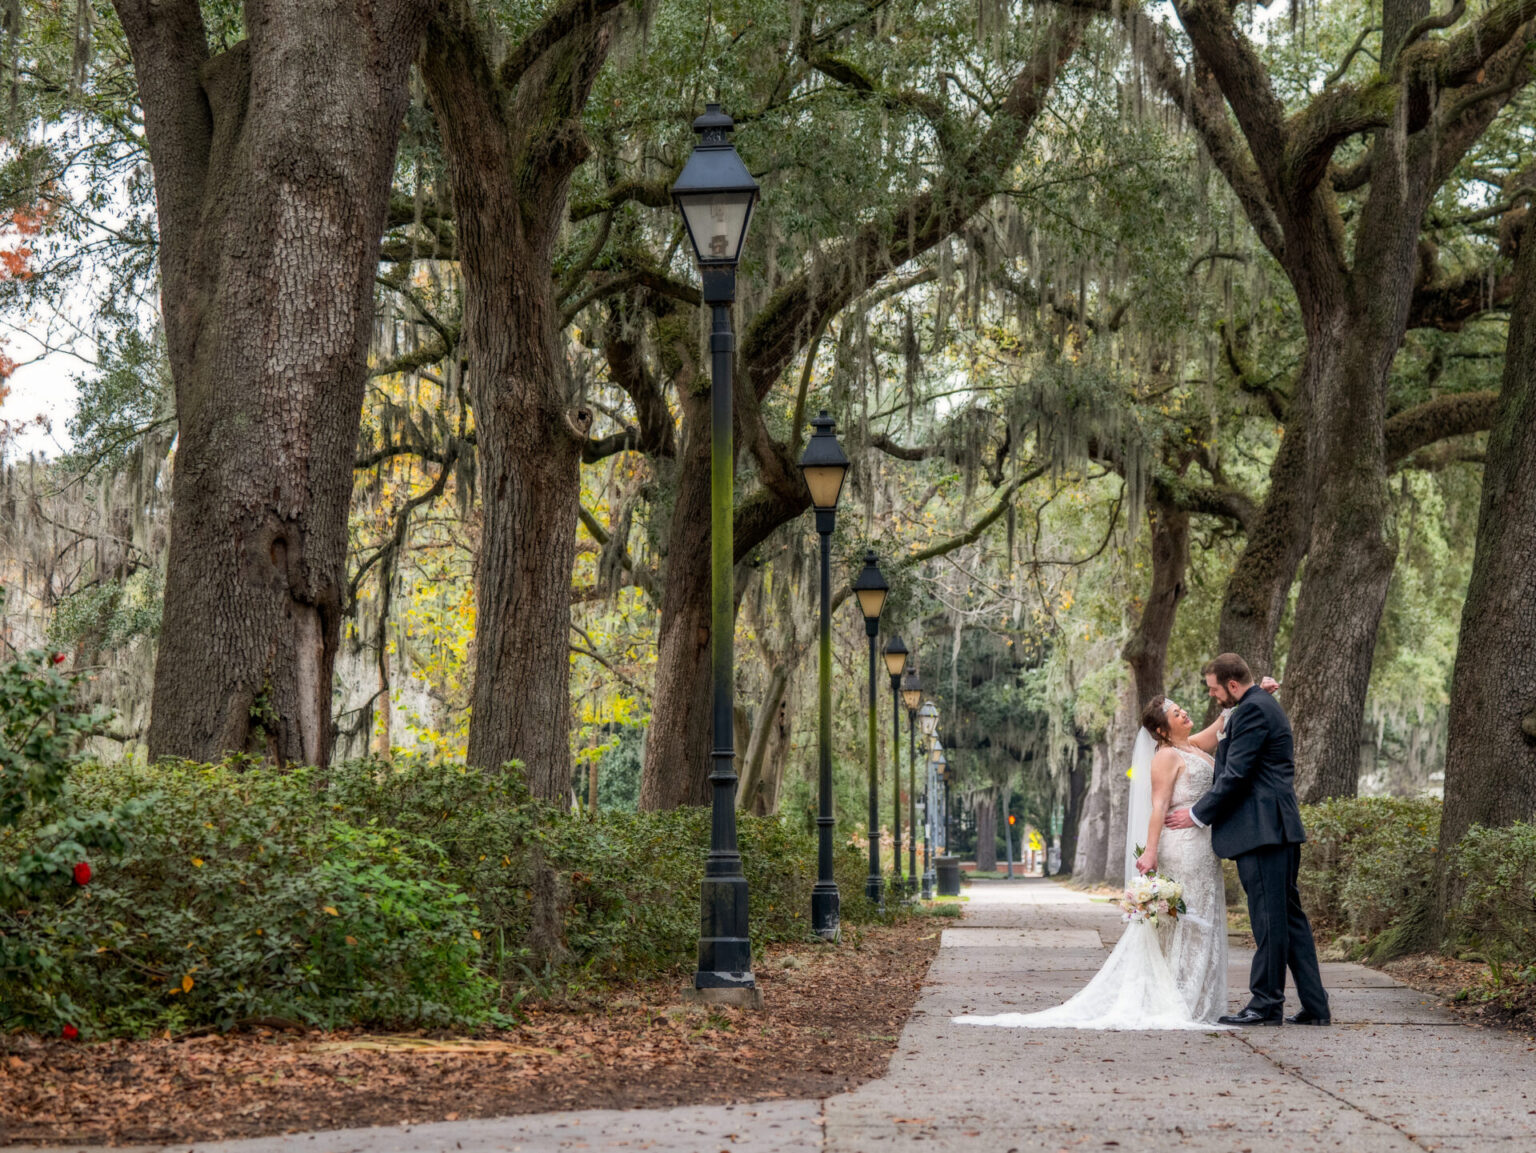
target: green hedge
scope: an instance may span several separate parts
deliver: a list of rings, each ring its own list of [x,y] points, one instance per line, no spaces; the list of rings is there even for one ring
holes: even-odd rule
[[[1322,935],[1352,938],[1364,951],[1383,956],[1426,945],[1425,935],[1433,902],[1440,813],[1439,801],[1395,798],[1352,798],[1325,802],[1304,808],[1303,817],[1308,836],[1298,882],[1306,912]]]
[[[68,791],[79,807],[102,808],[133,798],[146,802],[129,825],[123,854],[94,862],[94,878],[85,888],[60,889],[22,909],[0,909],[0,928],[20,961],[0,974],[0,1026],[73,1025],[88,1033],[138,1033],[279,1018],[327,1026],[355,1023],[404,1026],[466,1025],[485,1020],[495,1002],[493,983],[481,973],[471,900],[444,880],[441,856],[430,844],[381,827],[351,825],[317,801],[315,774],[305,769],[288,774],[169,762],[158,766],[86,766],[77,771]],[[0,852],[15,850],[26,841],[24,827]]]
[[[553,974],[566,979],[583,973],[600,978],[647,975],[696,964],[700,885],[709,839],[710,813],[702,807],[655,813],[604,812],[595,819],[532,800],[519,773],[487,774],[460,766],[408,761],[359,761],[337,767],[330,776],[329,798],[352,822],[391,826],[430,841],[444,852],[452,882],[475,899],[496,975],[511,989]],[[738,815],[738,838],[750,895],[751,935],[755,950],[772,941],[804,939],[808,934],[809,901],[816,870],[815,841],[781,819]],[[863,851],[842,839],[833,859],[844,921],[864,922],[876,915],[863,893],[868,861]],[[535,921],[556,908],[558,939]]]
[[[1474,826],[1461,841],[1452,864],[1460,882],[1460,899],[1450,911],[1449,927],[1459,940],[1480,951],[1493,963],[1536,964],[1536,825],[1518,823],[1510,827],[1491,829]]]
[[[705,809],[588,818],[531,799],[518,772],[486,774],[454,765],[365,761],[319,770],[278,771],[241,764],[82,765],[67,787],[67,804],[79,810],[136,807],[122,853],[96,856],[89,886],[55,886],[21,906],[0,909],[0,1028],[76,1028],[97,1035],[189,1030],[277,1017],[325,1026],[468,1027],[494,1019],[532,992],[559,992],[578,982],[686,973],[696,961],[701,883],[710,817]],[[753,943],[806,938],[815,842],[775,818],[740,818],[740,844],[750,892]],[[844,922],[856,923],[876,915],[863,894],[865,855],[845,842],[834,856]],[[0,868],[27,852],[40,826],[23,821],[0,841]]]
[[[1455,896],[1446,910],[1444,941],[1432,939],[1434,904],[1438,899],[1440,801],[1387,798],[1357,798],[1327,802],[1303,809],[1309,840],[1303,851],[1299,881],[1303,902],[1320,936],[1335,938],[1355,955],[1379,960],[1419,949],[1476,950],[1492,960],[1520,965],[1536,964],[1536,826],[1521,824],[1492,830],[1474,826],[1456,848],[1447,865],[1456,883],[1449,888]]]

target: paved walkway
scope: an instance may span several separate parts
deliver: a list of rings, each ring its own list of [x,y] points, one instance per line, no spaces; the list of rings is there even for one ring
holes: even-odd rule
[[[1086,982],[1103,958],[1122,928],[1114,908],[1045,880],[971,885],[965,921],[949,930],[886,1078],[825,1102],[827,1151],[973,1150],[997,1153],[1092,1149],[1209,1151],[1223,1153],[1326,1150],[1375,1151],[1536,1149],[1536,1054],[1526,1042],[1502,1032],[1472,1028],[1375,970],[1352,964],[1323,965],[1336,1024],[1329,1028],[1283,1028],[1224,1033],[1107,1033],[958,1027],[949,1018],[963,1012],[1029,1011],[1059,1003]],[[1234,950],[1229,980],[1235,1006],[1246,1000],[1248,952]]]
[[[1122,927],[1113,907],[1045,880],[973,883],[964,920],[945,930],[941,948],[885,1078],[829,1100],[656,1110],[594,1111],[289,1136],[164,1149],[225,1153],[632,1153],[638,1149],[685,1153],[872,1153],[901,1150],[1025,1153],[1107,1149],[1236,1153],[1536,1150],[1536,1047],[1506,1033],[1471,1028],[1375,970],[1347,964],[1323,965],[1336,1023],[1333,1027],[1264,1029],[1240,1033],[1105,1033],[958,1027],[949,1018],[958,1014],[1032,1010],[1064,1001],[1097,969]],[[1248,954],[1234,951],[1229,982],[1235,1005],[1244,1000]]]

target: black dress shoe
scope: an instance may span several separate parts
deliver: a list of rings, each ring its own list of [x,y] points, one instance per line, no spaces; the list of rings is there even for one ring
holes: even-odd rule
[[[1302,1009],[1296,1014],[1285,1017],[1285,1024],[1302,1025],[1325,1026],[1331,1025],[1331,1016],[1315,1014],[1308,1010]]]
[[[1231,1026],[1246,1027],[1279,1026],[1283,1024],[1284,1017],[1280,1014],[1265,1016],[1251,1009],[1245,1009],[1239,1013],[1222,1016],[1218,1018],[1218,1023]]]

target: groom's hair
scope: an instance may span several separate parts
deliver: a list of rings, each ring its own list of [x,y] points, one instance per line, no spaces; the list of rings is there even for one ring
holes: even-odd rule
[[[1249,684],[1253,682],[1253,676],[1250,667],[1242,657],[1234,653],[1223,653],[1207,663],[1202,671],[1204,675],[1214,675],[1218,683],[1224,685],[1232,680],[1242,684]]]

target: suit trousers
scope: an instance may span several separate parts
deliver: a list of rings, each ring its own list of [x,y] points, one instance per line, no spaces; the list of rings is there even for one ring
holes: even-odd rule
[[[1312,930],[1301,905],[1297,882],[1301,847],[1297,843],[1264,846],[1236,856],[1235,861],[1246,896],[1256,949],[1251,971],[1249,1009],[1268,1017],[1283,1014],[1285,971],[1289,967],[1301,1008],[1324,1018],[1330,1015],[1327,996],[1322,985]]]

